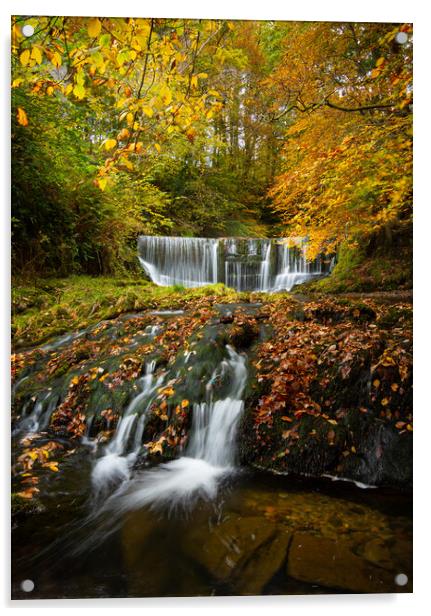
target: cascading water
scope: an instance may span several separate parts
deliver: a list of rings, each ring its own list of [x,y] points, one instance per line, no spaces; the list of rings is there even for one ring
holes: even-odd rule
[[[152,280],[161,286],[180,284],[187,287],[197,287],[218,282],[218,258],[217,254],[218,240],[207,238],[190,238],[176,237],[168,238],[153,236],[141,236],[139,240],[139,259],[142,266],[150,276]]]
[[[188,287],[197,287],[218,282],[222,282],[239,291],[274,291],[289,290],[295,285],[316,276],[328,273],[329,267],[319,258],[313,261],[306,261],[306,242],[302,237],[289,240],[229,238],[218,239],[173,237],[141,236],[138,241],[138,254],[141,265],[156,284],[163,286],[178,284]]]
[[[139,452],[146,418],[146,412],[150,406],[157,391],[163,381],[163,374],[156,379],[154,375],[155,361],[146,364],[145,374],[139,381],[139,392],[132,400],[118,423],[114,437],[106,448],[103,456],[98,459],[92,471],[92,482],[96,495],[103,494],[113,486],[129,478],[129,472],[135,461]]]
[[[193,502],[199,497],[214,498],[217,492],[219,478],[235,470],[235,443],[238,423],[243,409],[242,397],[247,377],[246,358],[227,345],[227,356],[216,368],[206,386],[207,394],[206,401],[193,405],[193,418],[189,441],[184,456],[170,462],[159,465],[155,468],[138,474],[128,487],[126,492],[122,489],[108,500],[104,508],[122,511],[137,509],[147,505],[151,507],[164,506],[173,507]],[[228,383],[223,399],[214,400],[213,385],[224,380]],[[100,481],[100,476],[96,466],[93,472],[93,481]],[[103,457],[99,463],[103,467],[105,463]]]

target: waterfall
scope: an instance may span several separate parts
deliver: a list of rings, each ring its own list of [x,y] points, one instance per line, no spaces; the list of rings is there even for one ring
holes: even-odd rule
[[[130,471],[139,453],[147,412],[163,380],[164,374],[156,379],[154,375],[155,362],[153,361],[145,365],[145,374],[138,382],[139,392],[131,401],[117,425],[114,436],[105,449],[102,457],[98,458],[92,471],[92,482],[96,496],[105,494],[110,488],[123,481],[129,479]]]
[[[178,284],[188,287],[195,287],[221,282],[239,291],[273,291],[290,290],[295,285],[316,276],[330,272],[329,268],[322,264],[320,257],[313,261],[308,261],[306,257],[306,241],[302,238],[293,238],[289,241],[273,239],[223,238],[221,239],[147,236],[141,236],[138,240],[138,255],[141,265],[156,284],[163,286]]]
[[[161,286],[168,286],[178,284],[188,287],[196,287],[216,283],[218,279],[218,240],[209,238],[162,237],[154,236],[140,236],[139,241],[139,259],[141,264],[155,283]]]
[[[138,474],[126,491],[122,490],[106,502],[105,509],[114,508],[117,512],[137,509],[147,505],[152,507],[163,506],[173,507],[193,503],[198,497],[214,498],[217,493],[219,481],[225,475],[233,472],[235,465],[237,427],[243,408],[242,396],[247,378],[246,358],[227,345],[227,356],[216,368],[207,384],[207,399],[203,402],[194,404],[192,409],[193,417],[188,446],[182,457]],[[213,385],[221,379],[225,379],[229,386],[222,399],[213,400]]]
[[[208,400],[193,406],[193,420],[189,445],[186,453],[192,458],[201,459],[215,466],[229,467],[234,465],[235,455],[235,440],[237,423],[243,408],[243,402],[241,398],[247,375],[244,357],[236,353],[232,348],[227,346],[229,358],[224,360],[214,373],[207,387],[208,393]],[[211,384],[220,376],[226,376],[230,377],[231,383],[229,391],[223,399],[213,402]]]

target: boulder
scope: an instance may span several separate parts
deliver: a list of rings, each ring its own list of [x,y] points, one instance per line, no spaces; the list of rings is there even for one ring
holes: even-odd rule
[[[359,593],[383,593],[404,591],[411,592],[411,585],[410,580],[405,587],[398,586],[395,581],[396,574],[405,572],[387,570],[360,556],[355,553],[353,540],[346,538],[330,539],[304,532],[297,532],[293,537],[288,556],[287,569],[287,576],[301,581],[341,590]],[[370,554],[373,560],[379,562],[382,558],[386,561],[386,555],[381,552],[376,554],[374,545],[374,554]],[[368,552],[373,551],[373,546],[369,546]]]
[[[252,595],[261,593],[265,585],[281,567],[285,559],[290,534],[285,529],[281,530],[274,524],[259,517],[243,517],[239,515],[231,515],[219,524],[210,529],[201,527],[193,529],[184,537],[183,547],[185,552],[208,571],[218,582],[228,583],[234,592],[244,595]]]

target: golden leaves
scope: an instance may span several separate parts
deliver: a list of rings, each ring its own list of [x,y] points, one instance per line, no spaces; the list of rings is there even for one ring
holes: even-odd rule
[[[86,95],[86,91],[84,85],[81,83],[77,83],[73,88],[73,92],[74,96],[80,100],[84,99]]]
[[[52,471],[54,472],[58,472],[59,471],[58,464],[59,464],[58,461],[50,461],[52,462],[47,462],[42,464],[42,467],[47,468]]]
[[[117,140],[113,138],[109,139],[108,139],[104,142],[104,146],[105,150],[110,150],[114,148],[117,144]]]
[[[130,132],[127,128],[123,128],[117,136],[117,140],[119,140],[119,141],[128,139],[130,136]]]
[[[29,49],[25,49],[20,55],[20,62],[23,66],[27,66],[28,62],[29,64],[30,56],[30,51]]]
[[[159,453],[162,454],[163,452],[163,443],[167,440],[165,436],[161,436],[159,440],[154,442],[152,441],[146,444],[145,445],[145,446],[151,454]]]
[[[18,123],[22,126],[27,126],[28,124],[28,119],[25,110],[20,107],[17,108],[17,113],[16,115]]]
[[[57,68],[59,68],[62,64],[62,59],[60,54],[57,51],[53,53],[51,59],[51,63]]]
[[[91,38],[95,38],[96,37],[100,34],[102,25],[99,19],[97,18],[94,18],[90,19],[87,26],[87,30],[88,34]]]
[[[42,62],[42,54],[40,48],[36,47],[33,47],[31,53],[31,58],[35,60],[38,65],[39,63],[39,66]]]
[[[96,181],[96,183],[100,190],[104,191],[106,187],[107,183],[107,178],[98,178]],[[106,374],[105,377],[107,376]]]

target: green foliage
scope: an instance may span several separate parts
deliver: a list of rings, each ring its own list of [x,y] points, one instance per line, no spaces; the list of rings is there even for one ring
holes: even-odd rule
[[[140,233],[167,233],[173,223],[163,214],[170,200],[142,174],[132,178],[123,171],[118,171],[110,188],[102,192],[94,183],[94,174],[100,159],[100,153],[91,140],[91,134],[85,134],[92,108],[84,104],[76,106],[58,97],[33,99],[16,88],[13,95],[15,104],[25,104],[31,119],[28,126],[22,126],[12,117],[12,257],[15,271],[54,273],[62,275],[70,273],[109,273],[136,265],[136,236]]]

